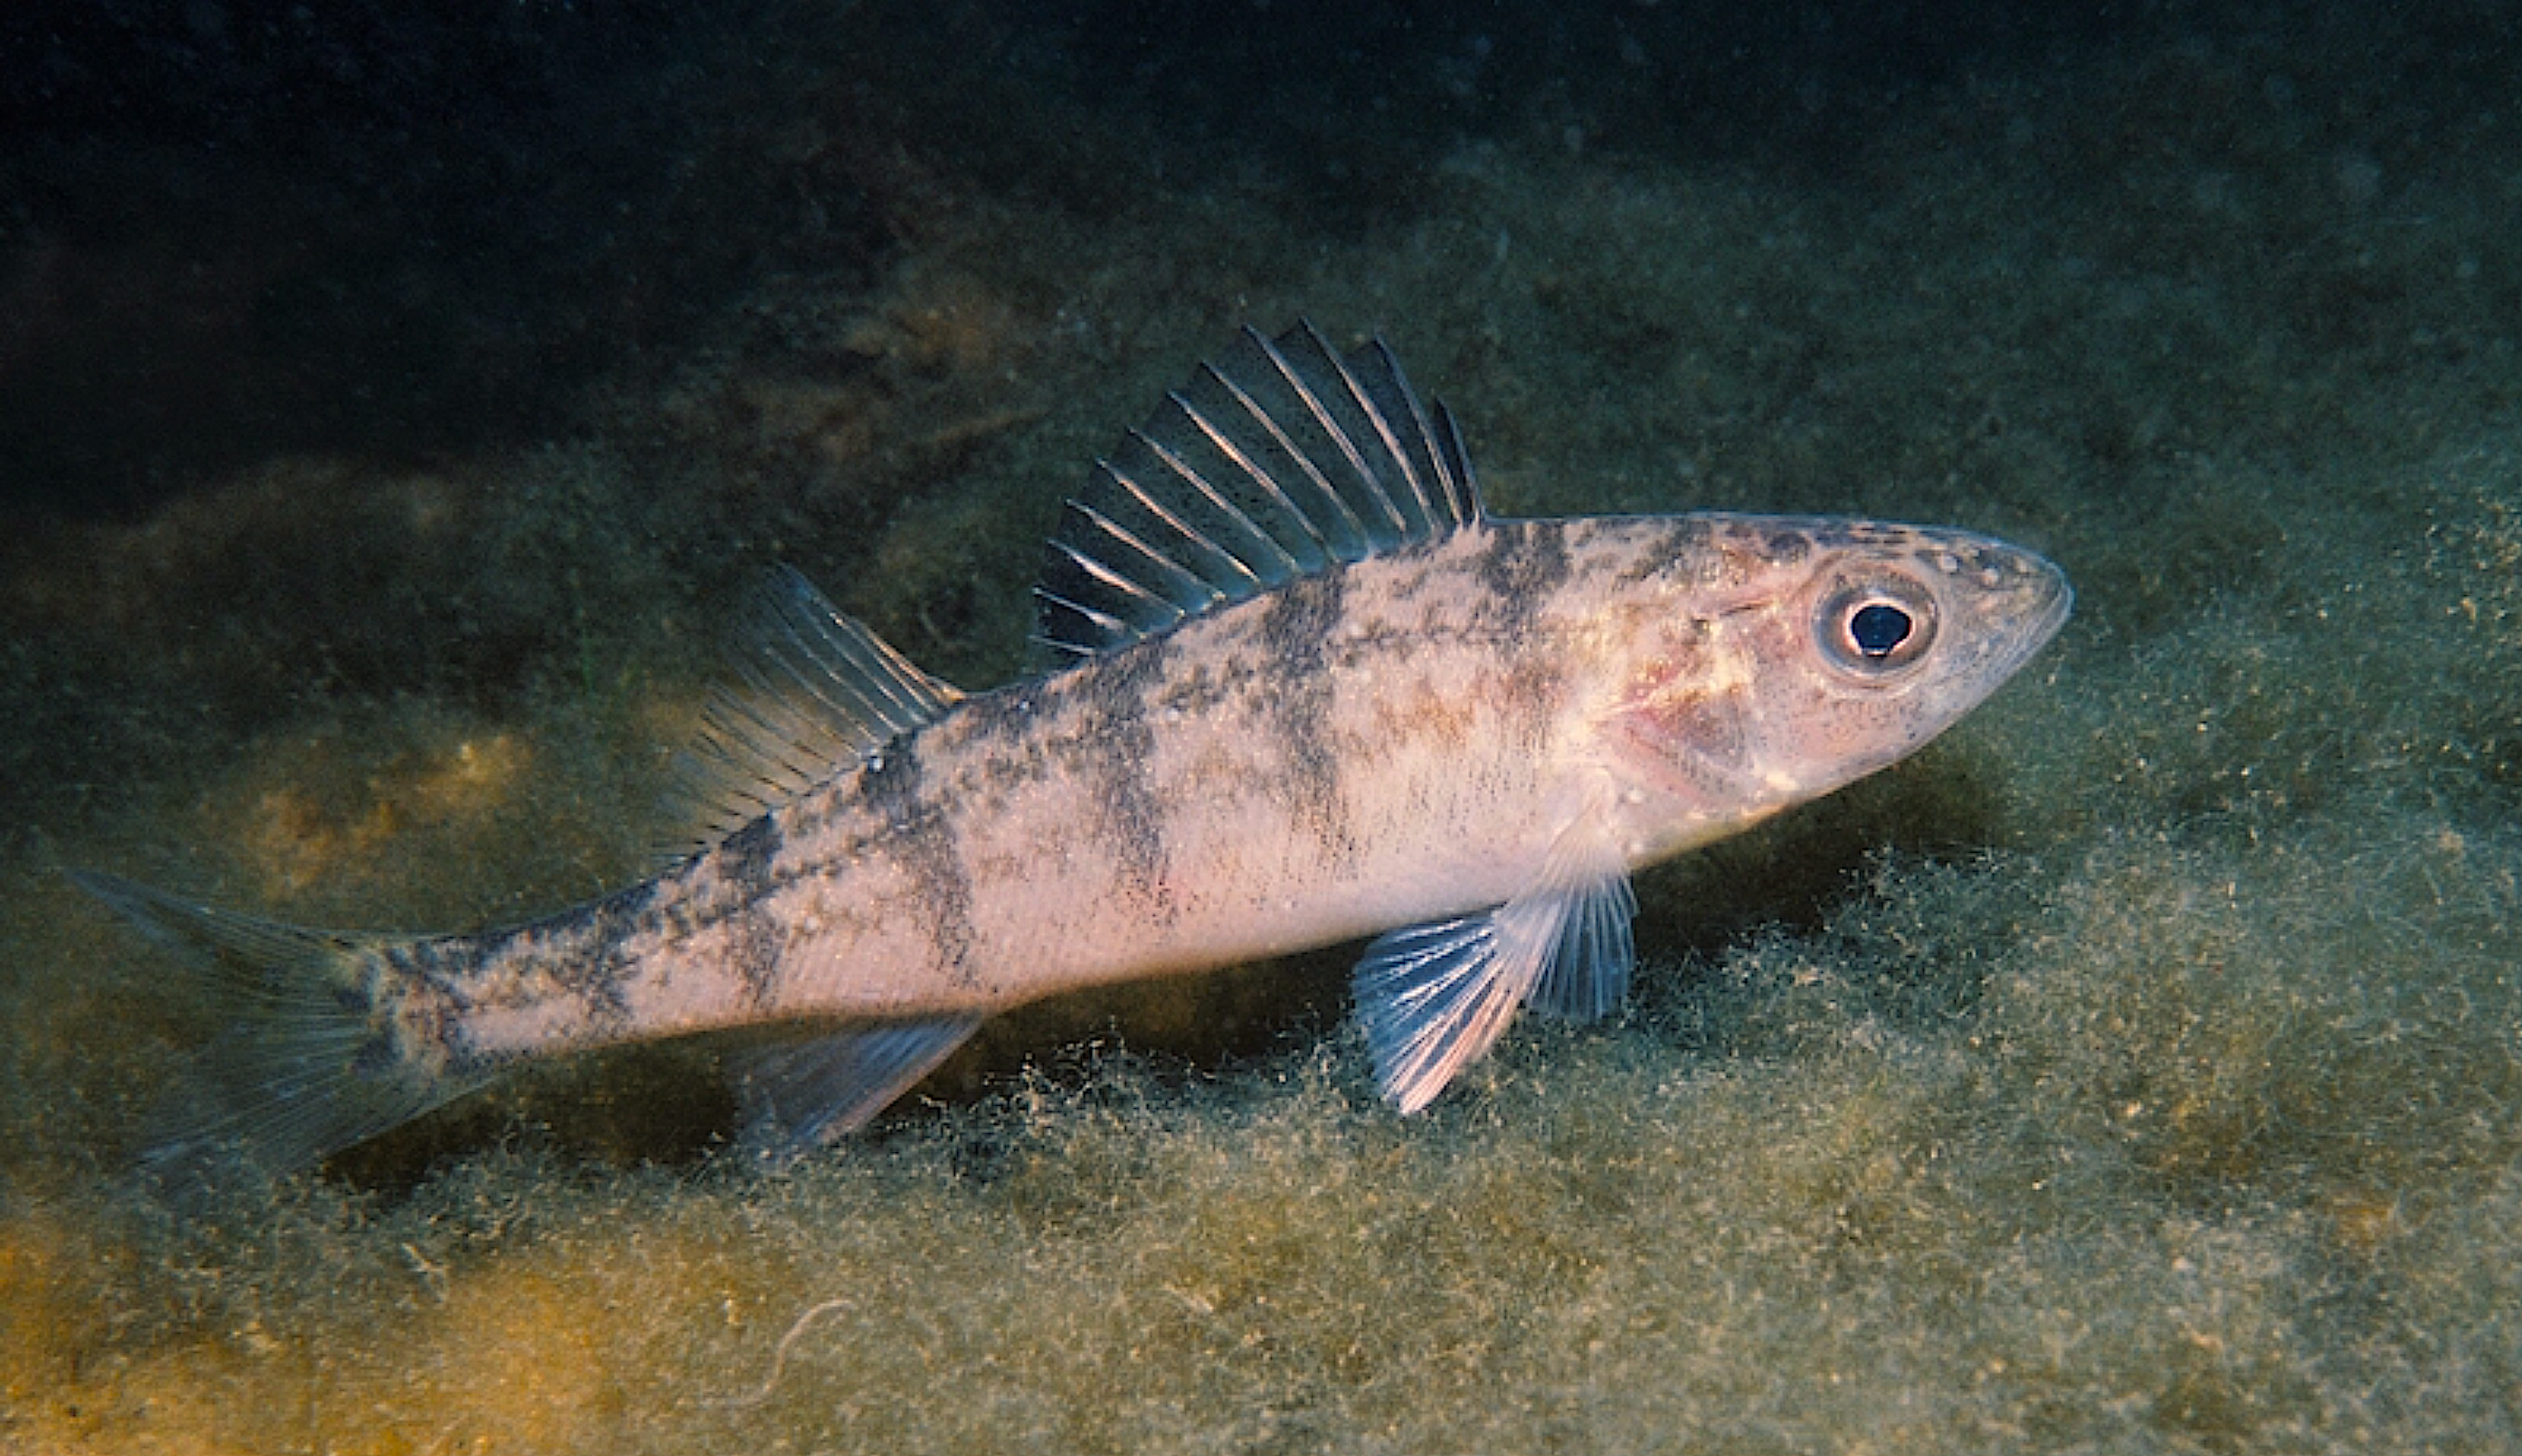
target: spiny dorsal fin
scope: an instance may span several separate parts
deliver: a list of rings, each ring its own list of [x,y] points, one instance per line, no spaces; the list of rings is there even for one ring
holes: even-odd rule
[[[1249,329],[1098,465],[1086,492],[1068,505],[1038,586],[1037,654],[1052,667],[1111,650],[1222,604],[1241,600],[1331,566],[1448,533],[1480,518],[1476,487],[1453,421],[1441,404],[1424,408],[1387,347],[1377,339],[1342,359],[1309,324],[1301,323],[1273,341]]]
[[[678,762],[677,796],[698,842],[675,852],[706,846],[873,753],[901,735],[935,718],[962,697],[958,691],[923,672],[863,624],[841,613],[798,571],[783,565],[757,591],[732,645],[732,679],[716,690],[705,712],[702,738]]]

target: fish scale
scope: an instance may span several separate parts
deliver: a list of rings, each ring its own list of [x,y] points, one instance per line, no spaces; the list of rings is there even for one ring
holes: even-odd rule
[[[1711,514],[1513,521],[1486,516],[1450,413],[1420,401],[1379,341],[1342,356],[1304,325],[1273,341],[1248,331],[1097,469],[1046,556],[1034,677],[969,697],[930,677],[786,569],[764,589],[690,767],[704,843],[655,879],[535,923],[468,936],[367,936],[282,927],[93,873],[79,882],[201,967],[242,1009],[202,1064],[212,1089],[164,1125],[151,1158],[169,1169],[238,1150],[275,1167],[308,1162],[407,1119],[525,1060],[700,1031],[724,1035],[753,1148],[787,1157],[864,1123],[1000,1010],[1088,985],[1189,973],[1371,936],[1356,973],[1357,1005],[1379,1088],[1405,1114],[1426,1106],[1526,1008],[1584,1021],[1618,1004],[1632,970],[1630,872],[1749,826],[1910,753],[2009,679],[2063,624],[2073,599],[2061,572],[2032,553],[1969,531],[1864,521]]]

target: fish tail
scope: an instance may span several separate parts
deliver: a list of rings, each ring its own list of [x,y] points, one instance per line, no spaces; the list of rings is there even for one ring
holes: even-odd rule
[[[148,1171],[168,1179],[206,1176],[237,1158],[272,1174],[304,1167],[455,1098],[483,1079],[454,1071],[444,1059],[416,1055],[381,989],[389,983],[381,951],[410,938],[305,929],[196,903],[119,877],[73,869],[69,878],[151,937],[176,951],[215,1005],[219,1028],[198,1055],[190,1076],[151,1115],[139,1160]]]

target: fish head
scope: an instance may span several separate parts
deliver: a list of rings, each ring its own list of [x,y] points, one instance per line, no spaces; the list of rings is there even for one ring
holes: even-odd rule
[[[1928,743],[2010,679],[2063,626],[2073,594],[2061,570],[2034,553],[1962,530],[1839,519],[1708,516],[1651,578],[1658,588],[1630,618],[1621,680],[1602,720],[1614,773],[1628,791],[1633,856],[1643,861],[1712,840],[1890,765]]]

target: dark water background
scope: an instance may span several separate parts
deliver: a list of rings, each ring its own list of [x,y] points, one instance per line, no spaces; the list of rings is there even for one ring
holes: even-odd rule
[[[2501,6],[1470,5],[16,5],[0,35],[0,1441],[34,1450],[2496,1450],[2522,1442],[2522,23]],[[1017,670],[1037,544],[1089,461],[1237,326],[1307,317],[1343,341],[1379,332],[1462,419],[1495,507],[1516,514],[1728,507],[1881,515],[1985,528],[2050,553],[2078,583],[2078,618],[2027,676],[1927,755],[1831,801],[1642,881],[1638,1004],[1608,1028],[1526,1027],[1424,1119],[1374,1103],[1333,955],[1011,1017],[866,1141],[772,1180],[713,1157],[730,1112],[706,1053],[674,1049],[539,1074],[296,1180],[176,1215],[118,1181],[138,1115],[213,1026],[150,951],[77,899],[57,868],[97,864],[299,922],[464,927],[555,906],[643,872],[669,755],[691,732],[727,605],[770,562],[792,561],[933,672],[977,687]]]

